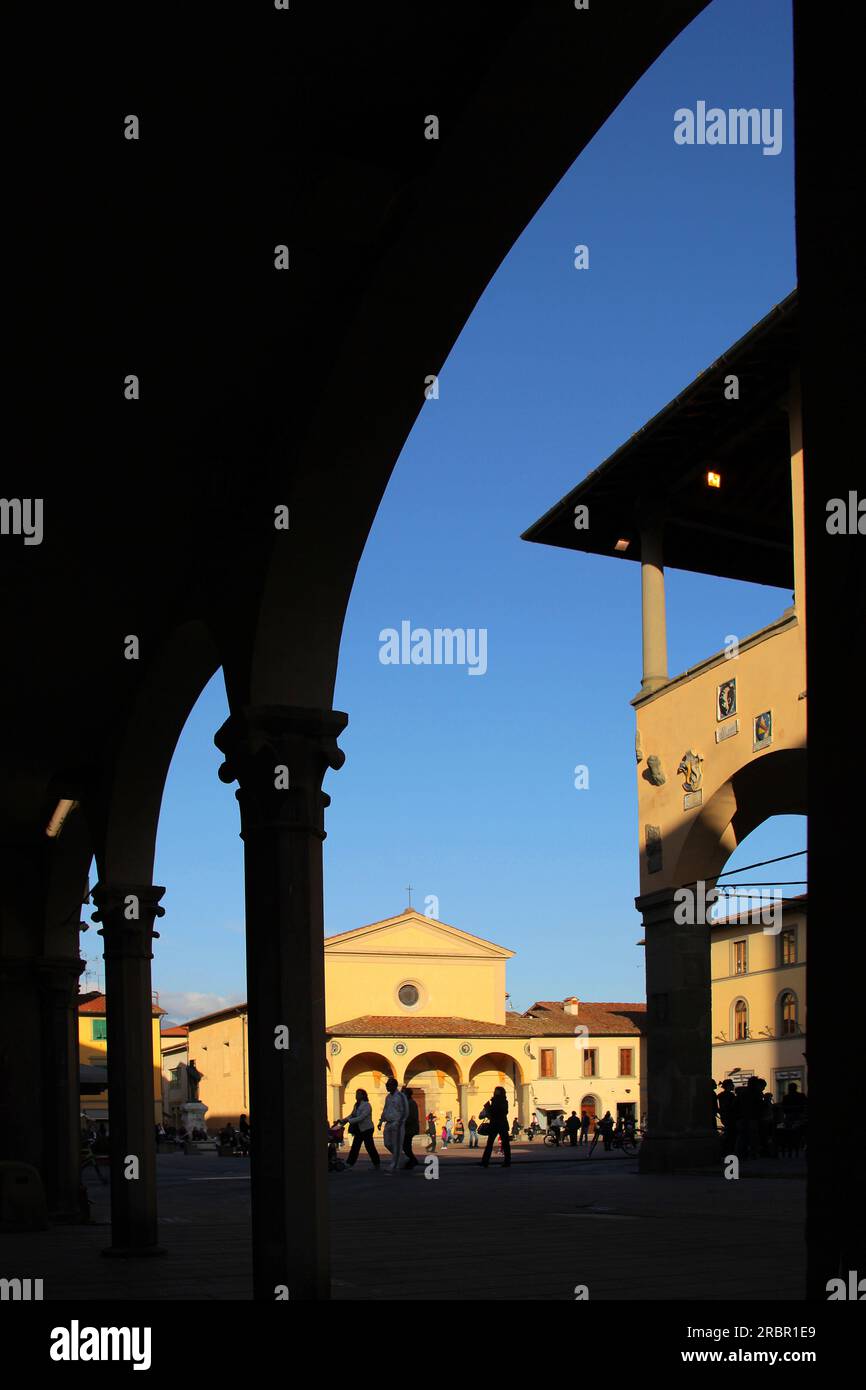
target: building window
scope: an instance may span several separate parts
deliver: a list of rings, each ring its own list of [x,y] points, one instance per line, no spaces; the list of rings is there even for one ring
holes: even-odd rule
[[[584,1049],[583,1056],[583,1077],[593,1077],[598,1074],[597,1067],[597,1060],[598,1054],[597,1049]]]
[[[748,1039],[748,1007],[744,999],[738,999],[734,1006],[734,1039],[737,1041]]]
[[[780,963],[784,965],[789,965],[797,962],[797,936],[796,929],[790,928],[782,931],[780,935]]]
[[[619,1053],[619,1072],[620,1076],[634,1076],[633,1061],[633,1048],[620,1048]]]
[[[803,1068],[776,1070],[774,1077],[775,1099],[781,1103],[788,1090],[788,1085],[792,1082],[796,1083],[798,1091],[804,1092],[804,1072]]]
[[[742,975],[747,973],[747,940],[733,941],[733,973],[736,975]]]
[[[107,1021],[104,1017],[100,1019],[94,1018],[91,1023],[92,1029],[91,1040],[107,1040]]]
[[[420,997],[420,992],[417,986],[411,983],[405,983],[398,989],[398,998],[400,1002],[404,1007],[411,1008],[418,1004]]]
[[[180,1066],[176,1066],[171,1069],[169,1074],[170,1078],[170,1088],[174,1089],[180,1086]]]
[[[549,1048],[542,1048],[540,1051],[540,1076],[550,1078],[555,1077],[556,1073],[556,1054],[555,1049]]]
[[[780,1032],[782,1036],[795,1034],[799,1031],[798,1024],[798,1014],[797,999],[793,992],[787,991],[780,997]]]

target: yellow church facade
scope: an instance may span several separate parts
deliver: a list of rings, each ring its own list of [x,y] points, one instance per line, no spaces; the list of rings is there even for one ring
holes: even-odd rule
[[[591,1003],[575,998],[538,1001],[522,1014],[507,1008],[506,967],[513,951],[409,908],[399,915],[325,939],[326,1037],[323,1041],[328,1087],[328,1119],[347,1115],[358,1087],[368,1091],[376,1119],[384,1103],[388,1077],[412,1086],[421,1111],[438,1119],[476,1116],[496,1086],[503,1085],[509,1098],[509,1114],[525,1126],[534,1114],[543,1128],[560,1112],[621,1115],[640,1123],[645,1110],[643,1003]],[[207,1123],[211,1130],[245,1112],[251,1115],[245,1004],[189,1021],[189,1055],[203,1074],[198,1096],[208,1107]]]

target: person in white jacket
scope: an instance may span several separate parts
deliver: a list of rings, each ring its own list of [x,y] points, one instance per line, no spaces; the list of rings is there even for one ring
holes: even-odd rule
[[[349,1125],[352,1138],[352,1146],[346,1161],[347,1167],[352,1168],[355,1164],[363,1144],[375,1168],[379,1169],[381,1161],[374,1142],[374,1130],[371,1105],[367,1093],[364,1089],[358,1089],[355,1094],[355,1105],[351,1114],[338,1122]]]
[[[407,1098],[399,1089],[397,1080],[391,1076],[386,1083],[387,1096],[379,1123],[380,1130],[384,1124],[384,1144],[393,1157],[392,1164],[383,1171],[393,1174],[397,1171],[405,1137],[405,1127],[409,1111]]]

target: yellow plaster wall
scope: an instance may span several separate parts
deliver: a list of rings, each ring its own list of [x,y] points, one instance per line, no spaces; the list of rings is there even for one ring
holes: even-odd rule
[[[107,1039],[94,1039],[92,1025],[94,1020],[105,1023],[105,1015],[84,1014],[78,1013],[79,1065],[107,1066]],[[153,1016],[152,1022],[153,1091],[154,1123],[162,1122],[162,1073],[160,1023],[159,1016]],[[108,1090],[95,1095],[80,1095],[80,1111],[93,1117],[98,1123],[100,1119],[108,1120]]]
[[[513,953],[414,914],[412,918],[381,929],[325,941],[326,988],[326,1021],[329,1026],[365,1015],[386,1016],[446,1016],[481,1020],[501,1024],[505,1022],[505,963]],[[421,995],[418,1004],[408,1009],[398,998],[398,989],[405,983],[416,984]]]
[[[211,1132],[221,1128],[229,1119],[236,1126],[242,1113],[250,1114],[247,1021],[244,1015],[231,1016],[189,1028],[188,1055],[202,1075],[198,1093],[200,1101],[209,1108],[204,1121]]]
[[[638,737],[642,760],[636,765],[640,836],[640,893],[648,893],[717,873],[738,842],[730,823],[738,804],[727,788],[733,775],[748,764],[773,757],[777,751],[806,748],[805,662],[802,629],[793,613],[774,630],[742,640],[738,657],[715,656],[646,699],[636,702]],[[690,749],[703,757],[701,807],[684,810],[683,776],[676,771],[681,759]],[[716,720],[716,687],[733,676],[737,681],[737,716],[721,721]],[[658,826],[662,833],[663,863],[662,871],[648,872],[644,830],[647,824]],[[772,745],[753,752],[753,718],[769,709],[773,715]],[[644,775],[650,754],[659,757],[667,781],[656,787]],[[684,853],[686,838],[699,819],[707,832],[700,842],[692,840]],[[717,744],[715,732],[732,725],[738,719],[740,731]],[[789,807],[769,807],[770,813]]]
[[[775,1091],[774,1075],[777,1071],[803,1068],[806,1087],[806,916],[804,912],[791,911],[784,914],[783,927],[797,930],[797,963],[790,965],[779,964],[779,937],[766,932],[760,923],[751,924],[741,923],[713,930],[711,951],[712,961],[712,1025],[714,1077],[719,1082],[738,1068],[762,1076]],[[789,989],[797,996],[799,1033],[785,1036],[780,1034],[778,1001],[781,994]],[[733,1006],[740,997],[748,1004],[749,1041],[735,1041],[733,1025]],[[740,975],[734,974],[733,943],[742,940],[747,942],[747,972]]]

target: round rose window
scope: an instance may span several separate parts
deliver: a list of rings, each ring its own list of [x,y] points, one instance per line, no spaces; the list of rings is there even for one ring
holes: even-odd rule
[[[407,1007],[412,1007],[418,1003],[420,996],[418,988],[414,985],[408,983],[401,986],[398,992],[398,997],[401,1003]]]

